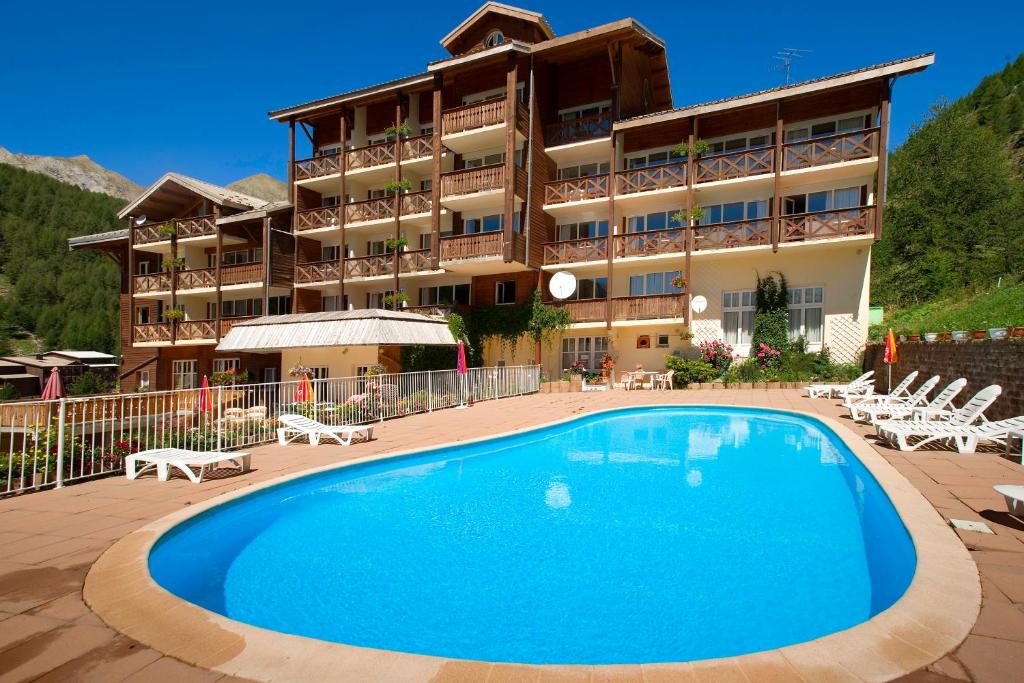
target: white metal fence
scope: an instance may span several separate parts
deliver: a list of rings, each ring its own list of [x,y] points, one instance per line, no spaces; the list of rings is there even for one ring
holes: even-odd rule
[[[124,458],[131,453],[156,447],[177,447],[198,450],[228,450],[275,440],[279,414],[298,413],[331,425],[364,423],[457,406],[461,404],[538,392],[540,387],[540,366],[470,368],[464,376],[453,370],[385,374],[373,377],[353,377],[312,380],[306,385],[300,380],[272,383],[213,386],[209,390],[189,389],[71,398],[52,401],[28,401],[0,403],[0,495],[40,489],[123,470]]]

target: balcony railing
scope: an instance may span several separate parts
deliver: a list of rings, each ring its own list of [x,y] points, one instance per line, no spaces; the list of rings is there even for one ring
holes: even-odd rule
[[[610,112],[601,113],[547,125],[545,129],[545,144],[549,147],[584,141],[593,139],[610,137],[612,125],[612,118]]]
[[[453,236],[442,238],[440,242],[440,260],[455,260],[496,256],[502,256],[503,236],[501,231]]]
[[[344,262],[344,275],[346,279],[361,277],[372,277],[390,275],[395,274],[395,257],[393,253],[352,258],[346,258]]]
[[[432,192],[428,191],[420,192],[401,195],[401,214],[406,215],[428,213],[431,211]]]
[[[774,147],[767,147],[758,149],[705,156],[695,160],[695,183],[711,182],[771,173],[774,171]]]
[[[685,228],[672,228],[668,229],[623,234],[615,236],[615,255],[618,258],[656,255],[686,252],[686,233]]]
[[[297,263],[295,267],[295,282],[298,284],[306,284],[330,282],[339,280],[340,266],[337,260],[325,261],[303,263]]]
[[[792,170],[873,157],[877,155],[878,145],[878,127],[860,131],[809,140],[789,143],[784,146],[784,161],[783,170]]]
[[[252,263],[232,265],[222,265],[221,270],[221,286],[249,284],[262,282],[264,273],[263,263]]]
[[[146,244],[171,240],[171,235],[160,229],[165,226],[173,226],[176,237],[180,239],[212,235],[216,234],[216,223],[213,215],[206,215],[144,225],[134,228],[134,241],[136,245]]]
[[[393,217],[396,205],[395,195],[387,197],[345,204],[346,216],[346,224],[351,223],[384,219]]]
[[[601,297],[600,299],[569,301],[558,301],[548,302],[548,305],[564,309],[570,314],[575,322],[596,322],[605,321],[607,317],[607,299]]]
[[[169,272],[162,272],[158,273],[137,275],[134,278],[134,293],[140,294],[164,291],[169,291],[171,288],[171,278]]]
[[[608,241],[607,237],[595,237],[551,242],[544,245],[544,265],[575,263],[607,259],[607,247]]]
[[[402,160],[404,161],[433,156],[432,138],[432,134],[408,138],[403,140],[401,147]]]
[[[400,273],[408,273],[431,270],[430,249],[420,249],[422,250],[407,251],[399,252]]]
[[[221,318],[220,323],[220,332],[222,338],[224,336],[229,332],[231,328],[239,323],[255,319],[255,316],[244,316],[242,317]]]
[[[668,318],[681,318],[685,316],[686,305],[684,296],[680,294],[666,294],[662,295],[623,297],[612,298],[612,312],[613,320],[638,320]]]
[[[504,98],[461,106],[442,112],[442,132],[446,135],[504,123],[506,102]]]
[[[172,337],[170,321],[169,322],[155,323],[137,324],[133,326],[133,337],[135,343],[170,342]]]
[[[466,307],[461,304],[436,304],[434,305],[412,306],[403,307],[402,311],[405,312],[415,313],[431,317],[446,317],[451,313]]]
[[[294,179],[297,181],[305,180],[340,173],[341,167],[340,154],[336,153],[313,157],[308,159],[298,160],[294,162]]]
[[[625,194],[672,188],[686,185],[686,163],[671,163],[616,172],[616,194]]]
[[[176,288],[179,290],[185,290],[203,288],[211,288],[216,287],[216,272],[215,268],[208,268],[206,269],[181,270],[176,273]]]
[[[780,242],[788,242],[867,235],[873,233],[875,210],[874,206],[861,207],[822,212],[795,214],[782,216],[780,224]]]
[[[561,180],[545,183],[545,204],[554,204],[593,199],[608,198],[609,178],[608,174]]]
[[[346,151],[346,171],[362,169],[395,162],[395,142],[384,142],[353,149]]]
[[[298,232],[323,228],[340,227],[340,217],[341,207],[337,206],[329,206],[310,209],[299,211],[295,213],[295,231]]]
[[[491,190],[499,190],[504,188],[505,180],[505,164],[500,164],[493,165],[447,173],[442,176],[442,195],[446,196],[467,194]]]
[[[772,244],[771,228],[772,218],[761,218],[752,220],[732,221],[722,223],[694,226],[694,243],[693,247],[694,251],[750,246],[767,246]]]
[[[175,335],[176,340],[181,341],[206,340],[215,340],[217,337],[217,321],[214,319],[207,319],[203,320],[182,320],[175,323],[176,330]]]

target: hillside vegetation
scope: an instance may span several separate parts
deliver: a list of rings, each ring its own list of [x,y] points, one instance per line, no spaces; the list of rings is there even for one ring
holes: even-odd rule
[[[964,291],[936,298],[927,302],[888,311],[884,324],[871,327],[870,336],[875,339],[882,339],[890,327],[896,331],[917,333],[983,330],[996,327],[1008,327],[1021,324],[1024,302],[1024,282],[1003,280],[993,287],[971,291]]]

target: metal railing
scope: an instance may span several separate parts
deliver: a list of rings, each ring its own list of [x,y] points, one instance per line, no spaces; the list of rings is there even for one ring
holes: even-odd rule
[[[536,393],[540,387],[540,366],[473,367],[463,376],[452,370],[384,374],[372,377],[352,377],[311,380],[307,389],[299,379],[286,382],[218,385],[205,390],[196,388],[60,399],[0,403],[0,495],[39,490],[124,471],[124,458],[132,453],[151,448],[173,447],[204,451],[231,450],[275,441],[281,413],[299,413],[329,425],[359,424],[385,420],[486,400]]]

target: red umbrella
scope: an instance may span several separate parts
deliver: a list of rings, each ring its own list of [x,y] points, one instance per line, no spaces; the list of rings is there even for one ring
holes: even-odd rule
[[[57,368],[52,367],[41,397],[42,400],[56,400],[64,397],[65,393],[61,377]]]
[[[459,339],[457,349],[457,374],[467,374],[468,370],[467,365],[465,351],[465,347],[463,341]]]
[[[204,374],[201,386],[198,401],[198,408],[200,411],[207,412],[212,411],[212,403],[208,377]]]
[[[316,401],[312,385],[308,374],[303,374],[294,394],[293,399],[295,403],[312,402]]]

